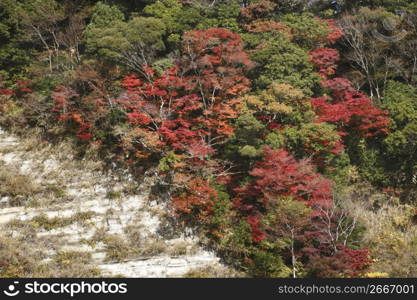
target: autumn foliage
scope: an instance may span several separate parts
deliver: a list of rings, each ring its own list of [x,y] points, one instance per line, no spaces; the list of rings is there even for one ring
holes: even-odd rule
[[[310,60],[318,67],[318,72],[321,76],[325,78],[328,76],[334,75],[336,71],[337,67],[337,63],[340,58],[339,53],[336,49],[328,48],[317,48],[310,52]]]
[[[297,161],[285,150],[273,150],[267,147],[263,151],[264,157],[262,161],[258,162],[255,168],[248,173],[256,179],[253,182],[241,188],[236,188],[237,196],[235,199],[235,204],[240,210],[248,212],[260,210],[270,201],[282,197],[290,196],[299,201],[304,201],[310,206],[321,205],[325,206],[331,199],[331,182],[315,172],[312,165],[307,160]]]
[[[325,80],[323,84],[332,94],[332,98],[324,96],[310,100],[319,117],[319,121],[332,123],[338,125],[343,134],[354,133],[364,137],[370,137],[388,133],[389,121],[388,115],[386,111],[381,110],[374,105],[369,97],[362,93],[354,91],[349,81],[342,78],[335,78],[331,80]]]
[[[351,81],[343,77],[349,60],[343,51],[343,39],[348,34],[332,19],[319,18],[299,1],[183,1],[169,0],[137,4],[109,5],[101,2],[95,6],[87,3],[78,30],[66,27],[66,18],[56,24],[58,44],[50,44],[52,37],[37,45],[36,49],[49,46],[36,54],[44,60],[33,66],[43,79],[26,80],[26,76],[9,76],[7,84],[0,83],[0,123],[27,125],[38,124],[47,138],[72,137],[81,153],[95,149],[110,163],[116,160],[139,178],[150,175],[156,184],[152,191],[169,199],[167,207],[171,218],[179,223],[197,225],[209,238],[215,250],[251,276],[362,277],[371,264],[372,252],[361,244],[361,231],[352,212],[344,206],[337,192],[371,172],[362,168],[356,161],[379,164],[377,156],[392,125],[387,111],[380,109],[366,93],[365,80],[350,72]],[[407,128],[402,115],[397,113],[406,137],[412,136],[413,128]],[[31,36],[55,34],[55,28],[40,27],[42,31]],[[396,144],[412,145],[401,135],[394,138]],[[69,31],[74,37],[60,40]],[[35,122],[24,121],[28,114]],[[67,31],[58,31],[62,25]],[[414,174],[411,166],[408,174]]]

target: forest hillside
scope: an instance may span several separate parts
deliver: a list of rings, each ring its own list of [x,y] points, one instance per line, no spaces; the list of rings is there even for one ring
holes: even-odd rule
[[[417,3],[412,0],[303,1],[293,0],[0,0],[0,221],[0,277],[98,277],[102,276],[161,277],[417,277]]]

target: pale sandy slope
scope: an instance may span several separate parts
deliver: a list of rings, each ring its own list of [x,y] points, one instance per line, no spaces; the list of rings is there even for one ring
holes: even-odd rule
[[[29,191],[35,191],[16,198],[8,196],[0,197],[0,224],[2,234],[11,237],[25,237],[29,231],[32,236],[27,241],[44,253],[45,261],[53,259],[54,255],[73,251],[91,253],[91,264],[97,266],[103,276],[152,277],[180,277],[190,271],[208,266],[219,269],[225,269],[214,254],[201,248],[192,233],[185,234],[184,229],[172,228],[166,217],[166,205],[161,201],[149,201],[148,196],[152,178],[148,178],[144,183],[138,184],[129,175],[114,171],[105,171],[101,163],[92,159],[75,160],[72,152],[67,145],[52,146],[41,142],[35,138],[17,138],[0,129],[0,167],[3,172],[30,184]],[[47,229],[40,220],[46,220],[53,225]]]

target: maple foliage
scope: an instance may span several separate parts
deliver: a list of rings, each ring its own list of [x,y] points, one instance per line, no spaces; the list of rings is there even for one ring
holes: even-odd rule
[[[329,32],[325,39],[325,41],[329,43],[330,44],[335,44],[338,40],[342,38],[344,34],[343,29],[339,26],[337,25],[333,19],[327,19],[323,21],[327,24],[329,31]]]
[[[319,75],[325,78],[328,76],[335,74],[337,67],[337,62],[339,61],[340,57],[339,53],[336,49],[323,47],[325,48],[317,48],[310,52],[309,56],[311,61],[317,66]]]
[[[337,91],[337,98],[330,99],[327,97],[323,97],[312,99],[311,102],[319,117],[319,121],[332,123],[337,125],[345,136],[348,132],[357,134],[364,137],[370,137],[388,133],[389,119],[387,111],[380,110],[372,103],[371,99],[361,92],[345,91]]]
[[[243,74],[253,66],[248,55],[243,49],[243,43],[239,35],[222,28],[212,28],[204,31],[197,31],[197,30],[186,32],[183,37],[183,56],[179,63],[179,66],[184,75],[186,83],[185,90],[196,92],[202,101],[204,110],[199,121],[205,125],[211,135],[229,135],[233,133],[233,129],[228,123],[228,121],[237,117],[237,106],[240,102],[239,96],[249,91],[250,80]]]
[[[313,164],[307,160],[297,161],[284,149],[274,150],[266,146],[263,151],[264,158],[255,164],[254,168],[248,173],[254,178],[244,186],[235,188],[236,196],[234,200],[234,207],[247,218],[253,243],[258,244],[265,240],[273,243],[282,238],[291,238],[298,246],[286,254],[297,260],[309,261],[308,272],[314,276],[325,277],[344,276],[348,277],[363,274],[370,264],[368,249],[355,250],[333,239],[340,234],[341,219],[339,211],[335,210],[330,214],[325,213],[334,207],[332,189],[332,182],[315,172]]]
[[[81,154],[98,149],[108,162],[127,166],[134,176],[155,178],[154,196],[168,196],[171,218],[195,225],[214,242],[217,254],[237,265],[249,276],[267,276],[354,277],[363,276],[372,262],[374,271],[397,276],[410,274],[411,267],[397,268],[414,260],[413,255],[391,268],[392,248],[400,242],[412,250],[411,242],[385,240],[398,230],[409,236],[404,224],[415,220],[414,207],[411,217],[398,205],[401,227],[397,230],[380,228],[381,235],[373,233],[372,220],[379,217],[377,190],[371,196],[372,208],[361,197],[363,182],[371,182],[405,203],[414,197],[415,172],[416,90],[416,41],[412,34],[414,18],[411,5],[398,17],[391,5],[363,7],[374,1],[348,1],[343,6],[344,13],[332,16],[327,1],[271,0],[241,1],[177,0],[155,1],[75,1],[35,1],[46,15],[33,15],[33,1],[21,1],[17,10],[8,7],[12,0],[0,4],[3,63],[0,74],[0,126],[21,133],[32,127],[38,127],[47,141],[60,140],[60,135],[73,137]],[[383,21],[390,15],[399,25],[392,33]],[[395,43],[383,43],[386,33],[390,38],[402,37]],[[371,262],[370,253],[379,259]],[[369,243],[371,249],[360,249]]]
[[[119,98],[118,102],[126,113],[128,122],[133,126],[140,126],[148,130],[157,132],[164,144],[181,151],[201,152],[205,149],[207,153],[211,153],[214,145],[220,142],[233,133],[233,129],[229,121],[237,117],[237,106],[241,101],[236,97],[248,91],[250,82],[243,74],[246,69],[250,68],[251,63],[242,47],[242,42],[239,36],[225,29],[211,29],[202,31],[191,31],[184,34],[183,41],[183,55],[176,66],[160,76],[156,76],[151,68],[144,66],[148,76],[148,80],[142,79],[135,75],[126,77],[121,84],[126,88],[127,92]]]
[[[307,268],[309,269],[311,276],[328,278],[337,277],[359,277],[363,275],[371,264],[369,249],[366,248],[362,249],[352,249],[341,245],[339,252],[338,250],[334,255],[322,255],[318,249],[312,248],[306,248],[302,250],[301,257],[304,253],[308,258],[310,263]]]
[[[288,196],[292,197],[296,200],[305,202],[310,206],[319,205],[327,205],[331,200],[331,190],[332,184],[330,180],[326,179],[314,171],[314,166],[306,160],[297,161],[284,149],[274,150],[266,146],[263,151],[264,158],[255,165],[255,168],[248,173],[255,178],[252,182],[244,186],[235,189],[237,196],[234,201],[235,206],[242,211],[251,212],[259,210],[267,204],[270,199]]]
[[[201,221],[206,221],[210,216],[210,214],[213,209],[214,202],[217,196],[216,190],[211,187],[209,183],[201,178],[193,178],[187,185],[186,190],[172,198],[172,203],[175,208],[177,213],[184,213],[189,214],[193,211]]]
[[[14,95],[14,92],[12,90],[6,89],[1,89],[0,91],[0,95]]]
[[[76,131],[75,135],[80,139],[86,141],[91,141],[93,137],[93,123],[100,117],[103,112],[108,110],[107,105],[102,99],[96,98],[82,97],[72,89],[64,86],[57,86],[55,90],[51,95],[54,105],[51,110],[54,113],[56,120],[65,123],[70,123],[76,127]],[[88,107],[88,109],[84,108]]]
[[[182,186],[172,199],[173,206],[178,213],[189,214],[198,209],[200,218],[204,219],[209,217],[216,191],[210,187],[210,172],[221,172],[221,167],[213,160],[207,160],[215,154],[217,145],[224,143],[233,132],[231,121],[237,117],[240,100],[239,96],[249,90],[250,80],[243,74],[253,65],[243,50],[243,44],[239,35],[222,28],[214,28],[206,30],[193,30],[183,34],[182,55],[174,67],[159,76],[148,66],[142,67],[148,75],[144,78],[134,75],[125,77],[121,85],[127,90],[117,99],[117,103],[125,113],[127,121],[135,134],[133,151],[137,158],[148,157],[152,152],[166,153],[173,150],[185,163],[186,169],[179,167],[171,169],[177,173],[193,174],[195,178],[186,182],[176,182],[176,186]],[[176,174],[171,176],[173,181],[178,181]],[[152,139],[148,138],[152,134]]]
[[[380,109],[373,104],[371,99],[363,93],[355,91],[348,79],[336,77],[334,78],[328,78],[336,73],[337,66],[336,62],[340,59],[339,51],[331,48],[318,48],[310,52],[310,60],[316,65],[319,75],[323,77],[321,85],[331,93],[331,97],[324,96],[310,100],[319,117],[318,121],[337,124],[343,136],[349,132],[357,134],[364,137],[370,137],[388,133],[389,121],[388,112]]]
[[[261,230],[260,216],[250,215],[248,216],[247,217],[247,221],[249,225],[251,230],[251,234],[253,242],[257,243],[265,239],[266,238],[266,234]]]
[[[28,94],[34,93],[31,87],[33,84],[33,82],[29,80],[17,80],[12,88],[1,88],[3,84],[0,79],[0,95],[15,96],[19,98],[20,97],[24,97]]]

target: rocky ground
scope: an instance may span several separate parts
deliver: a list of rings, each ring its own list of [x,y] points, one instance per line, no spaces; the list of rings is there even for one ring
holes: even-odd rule
[[[152,179],[147,177],[140,185],[127,173],[106,170],[99,160],[85,158],[80,160],[74,158],[74,153],[66,143],[55,146],[42,142],[35,137],[19,138],[0,129],[0,264],[13,264],[14,268],[11,275],[57,277],[95,277],[114,276],[137,277],[229,276],[234,273],[221,264],[215,254],[202,248],[193,233],[173,228],[170,224],[165,203],[148,198]]]

